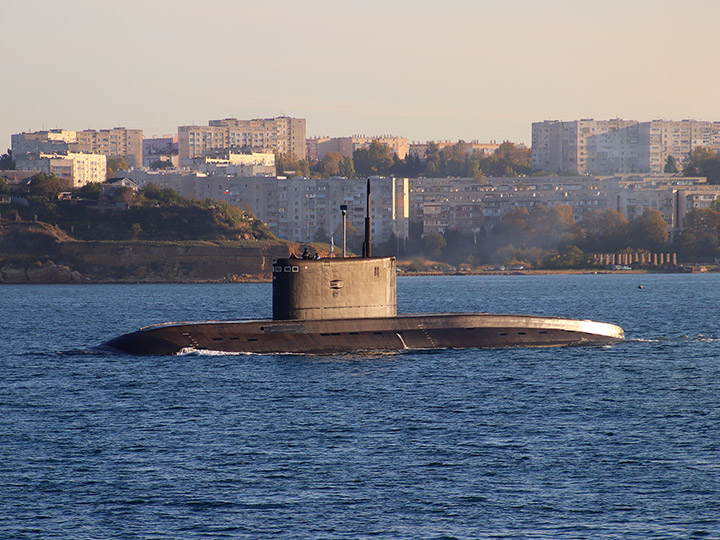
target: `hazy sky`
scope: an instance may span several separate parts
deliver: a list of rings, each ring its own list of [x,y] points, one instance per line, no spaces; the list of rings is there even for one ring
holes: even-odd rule
[[[252,118],[285,115],[307,118],[307,135],[394,134],[413,140],[509,140],[529,144],[533,120],[595,118],[720,120],[720,43],[716,29],[720,20],[720,0],[355,0],[250,0],[0,0],[0,50],[5,63],[1,80],[0,153],[10,146],[11,133],[59,127],[76,130],[120,126],[143,129],[145,136],[176,132],[179,125],[200,124],[222,117]]]

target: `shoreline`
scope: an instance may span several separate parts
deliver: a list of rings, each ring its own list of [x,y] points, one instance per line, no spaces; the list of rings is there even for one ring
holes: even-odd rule
[[[458,277],[471,276],[524,276],[547,275],[642,275],[665,274],[678,274],[695,275],[719,273],[720,269],[690,270],[683,271],[634,269],[630,270],[539,270],[463,272],[456,271],[450,272],[432,271],[410,272],[398,272],[397,277],[441,277],[454,276]],[[131,285],[218,284],[272,283],[272,277],[244,275],[229,279],[207,280],[190,280],[186,279],[174,280],[141,280],[125,279],[95,280],[81,279],[77,281],[71,280],[65,281],[43,280],[0,281],[0,286],[5,285]]]

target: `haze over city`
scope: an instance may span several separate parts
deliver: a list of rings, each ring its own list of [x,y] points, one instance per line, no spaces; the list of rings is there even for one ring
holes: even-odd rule
[[[285,115],[307,118],[307,135],[394,134],[413,140],[509,140],[530,145],[531,122],[553,119],[597,118],[718,120],[720,115],[714,26],[720,15],[720,3],[713,0],[648,0],[585,2],[515,0],[501,3],[469,0],[342,3],[326,1],[300,2],[277,0],[263,3],[209,0],[200,4],[188,0],[120,3],[40,0],[28,2],[10,1],[4,5],[0,45],[10,65],[0,91],[5,107],[0,124],[0,152],[10,147],[11,133],[51,128],[80,129],[120,126],[142,129],[146,136],[176,133],[179,125],[206,124],[208,119],[229,117],[252,118]]]

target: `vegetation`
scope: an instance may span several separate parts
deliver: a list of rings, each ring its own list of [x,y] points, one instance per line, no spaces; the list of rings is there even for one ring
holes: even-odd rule
[[[386,175],[405,177],[474,177],[480,181],[485,176],[515,176],[531,174],[531,154],[528,148],[508,142],[502,143],[496,152],[491,154],[475,151],[463,141],[441,149],[434,143],[429,146],[425,156],[418,156],[411,154],[402,159],[392,153],[389,147],[377,141],[373,141],[365,148],[356,149],[351,157],[344,157],[335,152],[328,153],[320,160],[313,162],[308,159],[299,160],[292,154],[276,154],[276,167],[278,175],[299,175],[318,178],[337,176],[352,178],[357,176]]]
[[[15,162],[12,156],[12,150],[9,148],[5,154],[0,155],[0,170],[15,170]]]
[[[55,224],[75,238],[85,240],[121,240],[136,239],[176,241],[181,240],[277,240],[264,223],[242,209],[210,199],[196,201],[185,198],[170,189],[161,189],[151,184],[136,192],[127,187],[103,190],[98,184],[89,184],[73,192],[74,200],[60,200],[57,195],[68,190],[67,184],[55,177],[40,173],[34,176],[20,193],[28,202],[28,206],[18,205],[13,207],[13,216],[16,210],[24,221],[36,218],[41,221]]]
[[[494,228],[471,235],[454,230],[422,236],[420,224],[412,223],[409,243],[399,243],[400,250],[394,245],[381,247],[383,253],[417,260],[425,258],[456,266],[503,265],[507,267],[518,266],[526,268],[567,269],[594,268],[598,266],[592,253],[677,251],[684,245],[683,254],[692,259],[708,252],[708,244],[716,251],[720,250],[720,212],[704,211],[700,214],[689,212],[682,244],[668,242],[667,225],[657,210],[649,209],[631,223],[615,210],[595,211],[587,214],[581,226],[575,221],[571,207],[560,205],[547,208],[537,204],[531,208],[521,208],[506,214]],[[709,228],[714,232],[705,236],[700,235]]]
[[[720,184],[720,155],[711,149],[703,147],[699,147],[691,151],[683,163],[683,176],[705,176],[710,184]]]

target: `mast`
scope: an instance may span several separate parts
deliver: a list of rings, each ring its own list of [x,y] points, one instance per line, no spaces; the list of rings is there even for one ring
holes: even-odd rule
[[[363,245],[363,258],[370,258],[372,255],[371,228],[370,206],[370,202],[371,188],[370,180],[368,177],[367,184],[367,199],[366,206],[365,229],[365,239]]]

